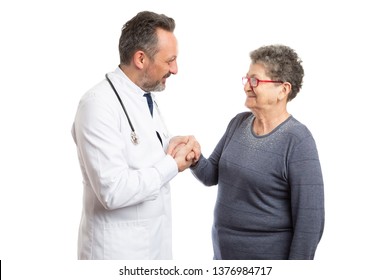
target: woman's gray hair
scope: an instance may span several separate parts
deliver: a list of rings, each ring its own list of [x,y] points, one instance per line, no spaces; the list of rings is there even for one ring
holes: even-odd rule
[[[143,51],[153,60],[154,55],[158,52],[158,39],[156,31],[159,28],[171,32],[173,32],[175,28],[175,20],[163,14],[157,14],[153,12],[144,11],[139,13],[134,17],[124,24],[119,42],[119,46],[120,60],[121,64],[128,65],[131,61],[132,56],[139,50]]]
[[[253,64],[260,64],[264,66],[267,74],[272,80],[280,80],[284,82],[289,82],[292,86],[291,91],[288,96],[287,101],[290,101],[295,98],[297,94],[300,90],[302,85],[304,74],[304,70],[301,64],[302,62],[295,51],[288,46],[280,45],[269,45],[258,48],[250,53],[250,57]]]

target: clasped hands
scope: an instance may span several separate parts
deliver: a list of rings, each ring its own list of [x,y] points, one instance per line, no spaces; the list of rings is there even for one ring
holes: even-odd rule
[[[178,166],[179,173],[181,172],[197,162],[199,160],[201,152],[201,148],[194,136],[176,136],[171,139],[167,150],[167,154],[171,155],[175,160]]]

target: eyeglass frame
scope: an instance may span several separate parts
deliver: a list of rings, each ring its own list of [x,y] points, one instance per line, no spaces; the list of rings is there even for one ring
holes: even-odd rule
[[[244,86],[249,82],[249,86],[250,84],[251,88],[253,88],[257,87],[260,83],[284,83],[283,81],[277,80],[262,80],[258,79],[255,77],[242,77],[242,82]],[[256,85],[254,86],[251,81],[253,79],[257,80],[256,81]]]

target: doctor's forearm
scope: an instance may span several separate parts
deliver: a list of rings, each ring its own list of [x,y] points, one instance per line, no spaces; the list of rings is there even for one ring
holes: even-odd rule
[[[156,199],[160,191],[161,187],[165,185],[178,174],[177,166],[175,160],[170,156],[166,156],[152,167],[136,170],[132,170],[128,168],[120,170],[114,170],[103,172],[98,172],[95,174],[103,174],[106,176],[92,176],[92,178],[96,178],[92,184],[94,190],[104,208],[112,210],[129,206]]]

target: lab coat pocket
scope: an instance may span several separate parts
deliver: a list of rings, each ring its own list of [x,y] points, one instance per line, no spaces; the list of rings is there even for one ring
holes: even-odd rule
[[[118,260],[122,259],[131,260],[140,260],[149,259],[150,246],[149,242],[150,242],[148,226],[148,221],[130,221],[126,222],[105,224],[104,233],[104,259]]]

